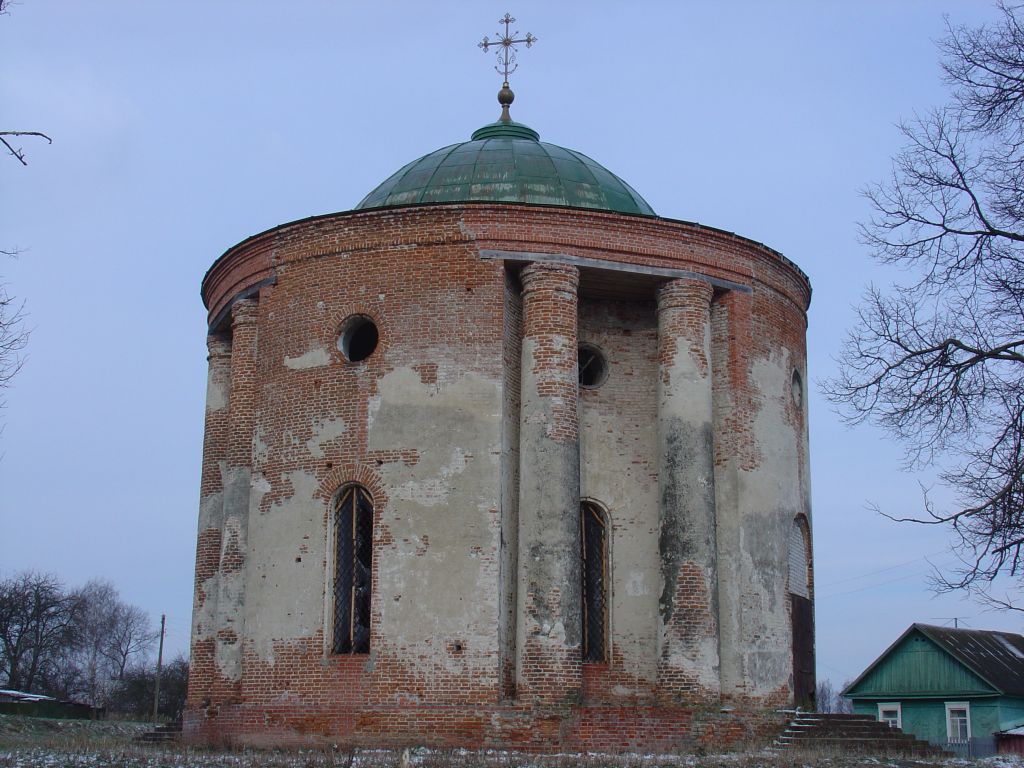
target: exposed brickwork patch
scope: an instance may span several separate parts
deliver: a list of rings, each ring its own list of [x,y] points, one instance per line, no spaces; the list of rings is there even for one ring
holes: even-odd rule
[[[698,226],[578,210],[483,205],[425,207],[341,214],[287,225],[235,246],[212,267],[202,287],[212,320],[233,309],[209,340],[210,367],[197,551],[196,608],[186,732],[196,740],[270,746],[283,744],[486,746],[530,750],[677,750],[757,739],[771,719],[761,708],[789,703],[789,684],[752,668],[756,654],[785,653],[787,615],[768,608],[785,590],[778,573],[760,583],[747,572],[724,617],[739,649],[732,665],[749,677],[722,694],[742,707],[732,716],[705,705],[717,696],[683,665],[664,664],[658,615],[659,385],[673,384],[668,369],[685,355],[712,392],[714,477],[753,479],[779,457],[758,436],[759,419],[776,419],[795,434],[806,434],[806,414],[784,386],[767,386],[759,368],[798,370],[805,382],[807,280],[779,254],[746,240]],[[369,654],[330,655],[332,500],[351,482],[367,488],[375,505]],[[588,493],[609,510],[613,601],[608,662],[582,665],[580,655],[578,514],[580,466],[602,450],[621,479],[623,497],[594,479]],[[753,293],[713,293],[707,281],[673,281],[638,298],[580,295],[580,270],[566,265],[480,260],[480,249],[551,253],[691,271],[751,286]],[[708,562],[692,555],[678,558],[668,590],[673,622],[663,628],[679,653],[719,633]],[[372,318],[381,336],[376,351],[359,363],[346,362],[337,348],[339,326],[354,313]],[[609,378],[597,389],[578,392],[576,364],[579,339],[597,342],[608,358]],[[754,500],[726,495],[725,525],[761,514]],[[652,616],[644,628],[621,623],[626,598]],[[806,447],[800,440],[791,472],[806,483]],[[755,546],[730,529],[723,550]],[[801,499],[786,500],[777,517],[805,511]]]

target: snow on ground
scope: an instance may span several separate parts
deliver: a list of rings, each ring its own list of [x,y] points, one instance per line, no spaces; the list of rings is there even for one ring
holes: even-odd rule
[[[148,724],[113,721],[57,720],[0,715],[0,768],[1024,768],[1024,759],[1012,755],[975,760],[956,759],[926,760],[762,752],[709,755],[664,755],[642,754],[608,755],[562,754],[541,756],[499,751],[441,750],[419,748],[399,751],[379,750],[312,749],[283,751],[221,751],[189,748],[179,745],[143,746],[134,744],[131,739],[150,728]]]
[[[422,768],[557,768],[730,768],[973,768],[1024,768],[1024,761],[1007,757],[989,758],[975,761],[956,759],[934,761],[845,757],[820,757],[761,753],[755,754],[695,756],[658,755],[563,755],[538,757],[499,752],[462,752],[414,750],[408,756],[392,751],[348,751],[319,750],[219,752],[181,748],[152,748],[127,745],[121,748],[82,748],[78,749],[29,747],[5,749],[0,746],[0,768],[408,768],[413,765]]]

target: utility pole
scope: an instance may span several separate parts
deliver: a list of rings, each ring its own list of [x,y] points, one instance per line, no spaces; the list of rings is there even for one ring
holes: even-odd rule
[[[161,625],[159,646],[156,672],[154,697],[153,706],[153,714],[152,718],[153,722],[157,722],[158,716],[158,711],[160,687],[160,682],[162,666],[162,655],[164,640],[166,615],[162,613],[161,618]]]

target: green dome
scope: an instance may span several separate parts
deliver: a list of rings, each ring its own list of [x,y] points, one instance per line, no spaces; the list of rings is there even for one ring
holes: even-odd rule
[[[539,141],[539,134],[523,124],[499,121],[474,131],[471,140],[439,149],[406,165],[368,194],[355,208],[362,209],[421,204],[476,201],[538,204],[602,210],[652,216],[656,215],[644,199],[624,181],[585,155],[553,144]]]

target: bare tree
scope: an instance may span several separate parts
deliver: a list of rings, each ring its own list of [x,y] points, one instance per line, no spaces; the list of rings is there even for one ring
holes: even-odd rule
[[[815,701],[817,711],[821,713],[832,713],[835,694],[833,686],[830,680],[826,679],[818,679],[816,686]]]
[[[0,667],[6,675],[8,688],[31,690],[49,673],[56,660],[67,648],[74,647],[77,641],[76,624],[82,605],[79,596],[65,594],[61,583],[53,575],[25,572],[0,582]]]
[[[142,717],[151,716],[155,691],[155,669],[150,665],[132,663],[126,668],[124,677],[117,683],[111,706],[118,711]],[[179,655],[164,665],[161,677],[158,706],[160,714],[173,718],[181,714],[184,707],[187,691],[189,665],[186,657]]]
[[[108,581],[92,580],[76,592],[83,605],[77,621],[77,648],[79,657],[75,665],[82,671],[89,703],[96,707],[105,704],[111,681],[106,653],[107,635],[119,602],[116,589]]]
[[[86,701],[97,706],[104,706],[124,677],[126,668],[131,664],[142,664],[156,639],[147,615],[139,608],[123,602],[116,588],[109,581],[93,580],[69,593],[53,575],[25,572],[0,581],[0,679],[7,687]]]
[[[936,576],[939,590],[966,589],[992,601],[991,582],[1002,574],[1021,578],[1021,548],[1024,538],[1024,174],[1024,10],[1001,2],[999,23],[975,29],[949,25],[946,39],[940,44],[946,81],[951,88],[950,104],[901,126],[908,144],[895,158],[890,179],[866,190],[875,214],[862,228],[862,236],[880,262],[906,267],[913,278],[886,291],[870,287],[859,310],[859,322],[842,347],[839,376],[825,383],[823,389],[853,423],[872,419],[905,444],[910,469],[939,463],[942,480],[958,494],[953,508],[937,508],[925,494],[922,515],[895,519],[951,527],[961,566]]]
[[[66,680],[79,682],[74,695],[97,707],[106,706],[118,682],[123,678],[125,669],[129,662],[135,660],[142,661],[155,642],[156,634],[151,631],[149,618],[140,608],[124,603],[113,584],[106,580],[92,579],[74,593],[80,605],[75,627],[76,643],[66,649],[58,665]]]
[[[159,634],[151,628],[149,616],[142,609],[119,601],[115,607],[107,630],[103,653],[111,666],[112,677],[118,680],[122,680],[129,662],[134,659],[145,657],[153,647]]]
[[[849,680],[837,690],[829,679],[818,680],[816,691],[816,697],[817,711],[823,713],[842,713],[847,714],[852,712],[852,702],[841,695],[841,691],[849,685]]]

